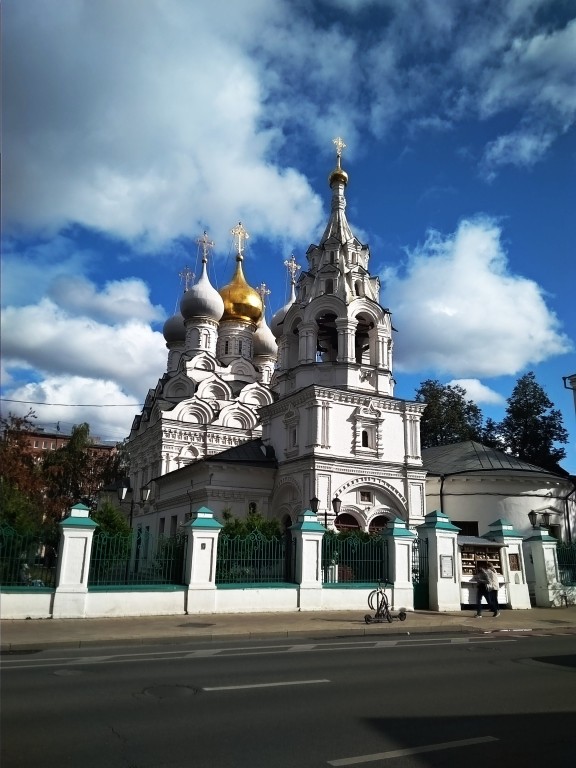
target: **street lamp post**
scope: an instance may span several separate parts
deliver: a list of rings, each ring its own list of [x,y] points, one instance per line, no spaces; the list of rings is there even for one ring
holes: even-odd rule
[[[341,499],[337,496],[335,496],[332,500],[332,507],[335,515],[335,519],[337,518],[340,512],[342,503]]]

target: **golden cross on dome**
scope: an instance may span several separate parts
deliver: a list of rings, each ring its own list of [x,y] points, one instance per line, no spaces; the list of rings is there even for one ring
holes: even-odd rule
[[[245,241],[250,237],[248,233],[243,226],[241,222],[239,222],[238,225],[231,230],[231,234],[233,235],[237,249],[237,253],[240,255],[242,254]]]
[[[202,237],[197,239],[197,244],[202,247],[202,251],[203,261],[207,261],[208,254],[210,249],[214,248],[215,243],[208,238],[207,231],[205,230]]]
[[[342,150],[348,145],[346,145],[341,137],[336,137],[338,138],[333,139],[333,144],[335,144],[336,148],[337,156],[339,159],[342,155]]]
[[[284,261],[284,265],[287,269],[291,277],[291,282],[294,283],[296,273],[302,268],[296,262],[293,254],[292,253],[290,259]]]
[[[187,265],[186,265],[183,270],[179,273],[179,277],[184,281],[185,291],[188,291],[196,275],[191,271]]]
[[[271,294],[271,290],[267,288],[266,284],[263,281],[257,289],[257,293],[258,292],[262,300],[263,305],[265,305],[266,297],[267,296]]]

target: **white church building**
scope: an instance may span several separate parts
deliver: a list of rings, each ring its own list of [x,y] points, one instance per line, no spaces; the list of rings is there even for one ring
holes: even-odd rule
[[[424,521],[427,512],[439,511],[460,526],[463,534],[482,538],[499,521],[527,539],[535,528],[547,528],[557,540],[573,541],[576,518],[574,484],[568,477],[548,472],[471,442],[421,452],[419,423],[426,405],[394,397],[392,312],[381,304],[379,278],[370,274],[370,249],[354,235],[347,220],[345,192],[349,178],[341,163],[343,141],[336,139],[336,166],[329,176],[332,209],[319,242],[306,250],[307,267],[301,270],[293,256],[285,262],[291,282],[290,300],[266,324],[264,306],[266,286],[251,287],[244,274],[244,251],[248,235],[241,223],[233,229],[237,267],[228,285],[216,291],[207,276],[211,244],[206,234],[198,240],[202,253],[202,272],[196,284],[186,287],[178,313],[165,322],[164,334],[168,351],[166,372],[147,396],[143,411],[135,418],[128,441],[134,525],[155,534],[176,533],[199,507],[208,507],[221,522],[226,512],[241,519],[252,509],[288,528],[305,508],[312,508],[326,528],[380,531],[391,521],[401,522],[414,532]]]

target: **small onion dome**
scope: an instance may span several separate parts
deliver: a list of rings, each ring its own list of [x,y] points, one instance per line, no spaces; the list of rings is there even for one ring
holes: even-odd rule
[[[348,181],[348,175],[341,167],[341,163],[340,156],[338,156],[337,161],[337,167],[333,170],[329,176],[329,182],[330,188],[336,182],[347,185]]]
[[[178,313],[167,319],[163,327],[163,333],[166,343],[177,342],[185,342],[185,332],[184,319],[182,314]]]
[[[259,325],[253,336],[253,352],[254,356],[265,356],[276,357],[278,353],[278,347],[274,335],[267,324],[264,315]]]
[[[224,313],[221,320],[237,320],[251,323],[258,324],[263,315],[263,305],[262,300],[258,292],[247,284],[243,273],[241,259],[237,259],[237,263],[236,270],[231,282],[219,291],[221,297],[224,303]]]
[[[273,315],[271,322],[271,333],[277,338],[283,334],[283,322],[288,311],[295,301],[296,298],[294,285],[292,282],[291,291],[291,295],[289,301]]]
[[[180,309],[184,319],[190,319],[199,317],[203,317],[219,321],[224,311],[224,305],[221,297],[219,293],[211,284],[208,277],[206,269],[206,263],[203,263],[202,272],[200,277],[197,283],[184,293],[180,303]]]

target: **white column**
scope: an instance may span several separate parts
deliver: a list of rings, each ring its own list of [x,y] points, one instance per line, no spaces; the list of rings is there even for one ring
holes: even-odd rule
[[[96,522],[89,517],[89,509],[80,503],[71,508],[69,516],[59,524],[62,532],[59,549],[55,594],[52,614],[54,618],[83,618],[86,614],[86,602],[88,591],[88,578],[92,545],[94,531],[98,526]]]
[[[534,530],[532,535],[523,542],[528,547],[534,570],[534,585],[535,602],[537,607],[559,607],[562,602],[561,596],[565,590],[560,582],[556,550],[557,544],[556,540],[548,534],[548,529],[540,527]]]
[[[459,611],[461,607],[460,571],[458,557],[457,535],[460,529],[453,525],[449,519],[443,512],[434,511],[425,516],[425,522],[417,528],[417,532],[419,537],[428,541],[429,587],[429,601],[430,609],[438,612]]]
[[[531,607],[522,543],[522,536],[514,530],[513,526],[504,520],[499,520],[489,525],[489,532],[484,537],[496,542],[502,543],[506,546],[501,551],[501,558],[503,585],[501,582],[498,597],[498,604],[506,603],[510,609],[527,609]]]
[[[322,607],[322,576],[321,572],[322,552],[322,540],[326,529],[317,522],[317,516],[308,508],[300,514],[297,522],[290,527],[296,545],[295,581],[299,584],[299,609],[303,611],[308,610],[316,610]]]
[[[401,608],[408,610],[414,610],[414,594],[412,578],[412,546],[415,534],[408,530],[406,525],[402,520],[396,519],[386,527],[382,533],[383,538],[387,541],[388,571],[388,579],[393,583],[392,604],[395,611]]]
[[[184,583],[188,585],[188,592],[186,609],[188,613],[211,613],[216,611],[216,589],[215,578],[217,555],[218,538],[222,525],[215,519],[212,511],[206,507],[200,507],[186,526],[188,539],[186,563],[184,577]]]

